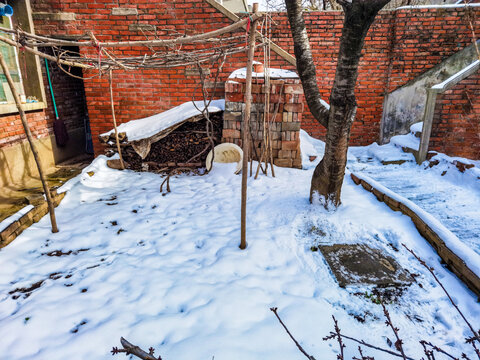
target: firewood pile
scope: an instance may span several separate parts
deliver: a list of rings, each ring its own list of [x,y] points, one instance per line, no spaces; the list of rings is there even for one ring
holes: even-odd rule
[[[168,129],[161,134],[154,136],[149,145],[149,149],[148,154],[138,150],[138,146],[133,142],[129,142],[124,133],[119,133],[120,144],[126,168],[137,171],[167,172],[177,168],[188,168],[197,169],[205,166],[205,161],[209,151],[211,150],[211,144],[206,129],[206,124],[207,120],[201,115],[189,119],[174,129]],[[211,135],[216,146],[221,141],[223,125],[223,112],[210,113],[210,119],[212,122],[214,131]],[[110,157],[117,152],[113,133],[108,137],[99,138],[105,147],[105,154]]]

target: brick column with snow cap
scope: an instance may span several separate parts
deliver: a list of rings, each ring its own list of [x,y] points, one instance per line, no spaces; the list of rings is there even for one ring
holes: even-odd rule
[[[300,148],[300,131],[302,115],[305,107],[303,89],[297,74],[292,71],[270,68],[270,104],[269,115],[271,122],[270,127],[273,159],[275,166],[301,168],[302,166]],[[244,101],[246,69],[242,68],[235,71],[231,74],[225,84],[225,101],[224,124],[222,138],[222,142],[230,142],[241,146],[243,113],[245,105]],[[260,157],[264,129],[263,123],[265,100],[265,81],[263,72],[254,72],[252,82],[252,111],[250,120],[252,140]],[[255,63],[254,70],[263,71],[263,64]],[[275,117],[275,107],[279,108]],[[253,153],[254,159],[258,161]]]

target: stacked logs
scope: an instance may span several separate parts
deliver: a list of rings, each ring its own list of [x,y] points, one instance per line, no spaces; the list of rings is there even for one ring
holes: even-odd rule
[[[194,169],[204,167],[207,155],[210,150],[210,141],[206,131],[206,126],[207,120],[201,116],[199,121],[187,121],[164,137],[157,141],[151,144],[150,150],[147,156],[143,159],[137,153],[129,142],[124,133],[119,133],[120,144],[126,168],[137,171],[167,172],[178,167]],[[212,122],[214,130],[212,136],[215,144],[220,143],[222,134],[223,124],[223,112],[209,114]],[[115,142],[110,139],[104,143],[106,156],[111,156],[116,153],[116,149]]]

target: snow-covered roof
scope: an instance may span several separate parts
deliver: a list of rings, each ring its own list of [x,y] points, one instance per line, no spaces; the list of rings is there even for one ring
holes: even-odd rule
[[[191,101],[182,104],[164,112],[145,118],[129,121],[118,126],[118,132],[120,133],[125,132],[129,141],[134,141],[148,138],[155,135],[161,131],[166,129],[201,113],[198,109],[203,110],[204,108],[204,101],[195,101],[195,105]],[[208,107],[209,112],[212,113],[223,111],[225,108],[225,102],[224,98],[219,100],[213,100]],[[113,133],[114,129],[108,132],[100,135],[101,136],[107,136]]]
[[[272,68],[268,68],[270,78],[298,78],[298,76],[295,72],[288,70]],[[246,68],[241,68],[236,70],[230,74],[229,79],[236,79],[234,78],[245,79],[246,77]],[[262,72],[252,72],[252,77],[264,77],[266,73]]]

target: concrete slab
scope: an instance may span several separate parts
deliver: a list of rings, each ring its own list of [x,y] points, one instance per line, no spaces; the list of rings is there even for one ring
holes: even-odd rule
[[[340,286],[345,287],[349,285],[369,284],[382,287],[395,286],[407,286],[411,284],[412,280],[407,271],[402,268],[393,258],[385,254],[381,251],[370,247],[364,244],[355,244],[351,245],[338,244],[318,247],[325,258]]]

